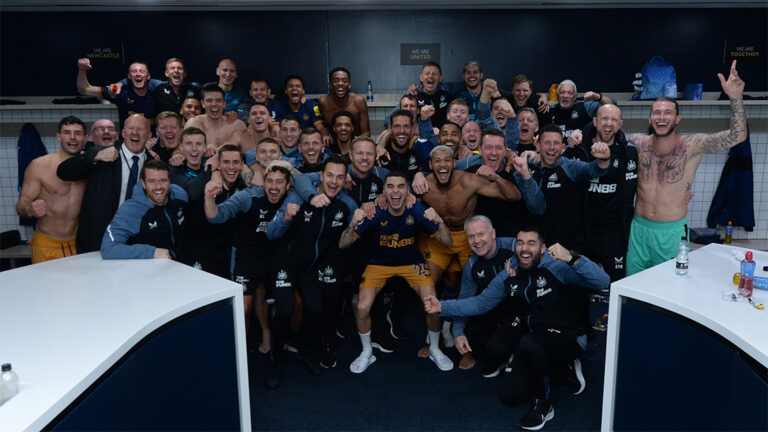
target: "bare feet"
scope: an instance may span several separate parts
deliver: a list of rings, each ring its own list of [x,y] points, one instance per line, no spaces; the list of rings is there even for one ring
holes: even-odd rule
[[[463,354],[460,361],[459,366],[460,369],[465,370],[473,368],[476,364],[476,361],[472,353],[468,351],[468,353]]]
[[[418,354],[417,354],[419,358],[428,358],[430,353],[429,352],[429,345],[427,345],[418,350]]]

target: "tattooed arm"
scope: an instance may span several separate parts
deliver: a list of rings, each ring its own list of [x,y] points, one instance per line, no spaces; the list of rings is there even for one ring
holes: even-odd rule
[[[744,141],[747,137],[747,128],[746,115],[742,97],[745,84],[739,77],[736,68],[736,60],[734,60],[731,67],[727,81],[722,74],[718,74],[723,91],[728,95],[730,102],[731,110],[730,125],[729,130],[710,135],[700,134],[694,135],[690,138],[691,150],[696,153],[717,153],[728,149]]]

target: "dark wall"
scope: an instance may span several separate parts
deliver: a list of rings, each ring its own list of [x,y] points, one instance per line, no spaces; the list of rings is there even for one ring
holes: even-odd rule
[[[372,80],[376,92],[399,92],[418,79],[419,66],[400,66],[400,43],[441,43],[441,62],[446,80],[459,80],[463,63],[473,58],[481,63],[487,77],[497,78],[505,88],[516,73],[525,72],[535,79],[536,91],[544,91],[549,84],[571,77],[581,90],[630,92],[632,76],[651,56],[661,55],[676,66],[679,85],[703,81],[705,91],[719,91],[716,72],[728,72],[723,62],[724,40],[757,40],[766,45],[768,9],[745,9],[636,9],[451,11],[369,11],[257,12],[253,11],[207,12],[1,13],[2,65],[0,69],[0,93],[4,96],[75,94],[76,61],[89,47],[123,43],[126,60],[145,59],[155,77],[163,79],[164,61],[172,56],[184,58],[191,80],[203,82],[215,80],[214,70],[219,59],[231,56],[238,64],[241,87],[247,87],[247,79],[257,75],[268,77],[273,89],[281,87],[284,76],[294,72],[304,76],[309,93],[325,92],[328,70],[341,64],[351,71],[354,91],[364,91],[365,80]],[[738,67],[749,91],[768,91],[765,52],[761,61],[744,62]],[[92,84],[105,84],[124,76],[128,65],[97,64],[88,76]]]

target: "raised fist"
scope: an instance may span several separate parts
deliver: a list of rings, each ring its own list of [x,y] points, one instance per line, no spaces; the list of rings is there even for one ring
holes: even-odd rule
[[[41,199],[37,199],[30,204],[29,209],[29,214],[35,217],[41,217],[47,215],[47,205],[45,201]]]
[[[78,59],[77,64],[78,69],[83,70],[88,70],[92,69],[91,62],[90,64],[90,59],[86,58],[82,58]]]
[[[287,221],[291,221],[298,213],[300,206],[294,203],[287,203],[286,208],[284,216],[284,220]]]
[[[434,115],[435,111],[435,107],[431,105],[427,104],[422,107],[420,111],[420,116],[422,120],[427,120],[431,118]]]

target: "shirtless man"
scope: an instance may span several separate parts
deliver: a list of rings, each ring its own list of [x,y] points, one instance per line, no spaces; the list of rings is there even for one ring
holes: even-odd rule
[[[633,134],[627,138],[638,150],[638,172],[637,195],[634,218],[632,222],[627,257],[627,276],[637,273],[674,257],[681,237],[687,237],[687,196],[691,191],[696,170],[704,154],[722,152],[744,141],[747,137],[747,123],[742,97],[745,84],[739,77],[734,59],[727,81],[722,74],[718,75],[723,91],[729,97],[731,109],[730,126],[728,130],[713,134],[695,134],[681,137],[675,129],[681,120],[677,103],[672,99],[661,97],[653,104],[649,119],[652,135]]]
[[[224,91],[216,84],[203,86],[202,93],[203,100],[202,104],[206,111],[204,115],[193,117],[188,120],[183,127],[186,129],[195,127],[201,130],[205,133],[207,140],[207,144],[205,152],[205,157],[212,157],[216,152],[216,150],[229,140],[238,131],[242,132],[246,130],[246,125],[238,119],[224,116],[225,96]]]
[[[348,70],[342,67],[337,67],[330,72],[329,77],[329,87],[331,91],[328,95],[323,96],[319,98],[318,103],[323,118],[328,119],[332,119],[335,113],[341,111],[347,111],[353,114],[355,121],[354,126],[358,136],[370,136],[370,130],[368,114],[368,109],[365,97],[350,91],[350,82],[351,76]]]
[[[86,128],[84,123],[75,116],[64,117],[59,123],[57,137],[61,146],[60,151],[34,159],[26,169],[23,183],[16,209],[19,216],[27,218],[38,218],[32,242],[32,264],[64,257],[76,254],[75,240],[81,203],[85,188],[85,181],[61,181],[56,174],[57,166],[63,161],[79,154],[86,140]]]
[[[257,144],[264,138],[271,138],[270,124],[271,116],[269,108],[264,103],[254,102],[249,111],[248,125],[245,131],[237,131],[228,139],[228,143],[239,146],[243,154],[256,149]]]

